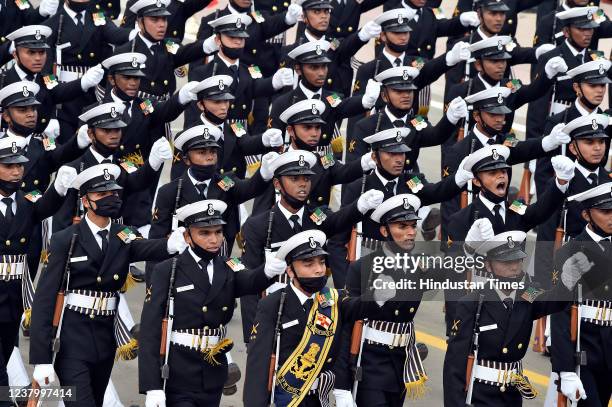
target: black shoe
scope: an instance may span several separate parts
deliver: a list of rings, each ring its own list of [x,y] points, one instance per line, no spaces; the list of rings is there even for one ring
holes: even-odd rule
[[[237,388],[236,383],[240,380],[241,376],[241,372],[239,367],[235,362],[228,364],[228,376],[224,385],[223,392],[224,395],[231,395],[237,393]]]
[[[134,281],[141,283],[145,281],[145,271],[139,268],[134,265],[130,265],[130,267],[129,271]]]
[[[423,343],[417,342],[416,346],[420,357],[421,359],[421,361],[423,361],[427,358],[428,354],[428,349],[427,345]]]
[[[425,241],[430,241],[434,239],[436,235],[436,229],[441,223],[441,214],[439,208],[432,208],[427,216],[423,221],[422,226],[422,236]]]

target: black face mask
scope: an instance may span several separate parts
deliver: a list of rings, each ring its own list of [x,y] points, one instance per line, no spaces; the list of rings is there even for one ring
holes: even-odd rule
[[[208,262],[214,258],[219,254],[221,248],[213,252],[207,250],[195,244],[193,238],[191,234],[190,229],[188,229],[188,232],[193,244],[194,245],[190,245],[191,250],[199,257],[206,262]]]
[[[315,28],[308,25],[306,28],[309,32],[313,34],[314,36],[319,38],[324,36],[326,33],[326,31],[324,31],[316,29]]]
[[[496,204],[499,204],[505,201],[507,198],[508,189],[506,189],[506,193],[504,196],[500,197],[487,189],[481,186],[480,191],[484,197],[490,201]]]
[[[482,129],[486,134],[487,135],[493,137],[497,136],[500,132],[487,124],[486,123],[482,117],[483,116],[479,114],[480,118],[481,118],[481,122],[480,127],[481,125]]]
[[[296,278],[300,285],[302,289],[310,294],[313,294],[318,292],[325,287],[328,279],[327,275],[319,277],[299,277],[298,278],[296,274]]]
[[[115,86],[113,91],[116,96],[121,100],[125,102],[128,102],[134,99],[135,98],[128,95],[117,86]]]
[[[586,107],[591,110],[593,110],[597,109],[598,105],[596,105],[587,100],[585,96],[583,94],[579,99],[580,103],[584,105]]]
[[[121,212],[122,200],[118,195],[114,194],[94,201],[97,208],[92,210],[96,215],[104,217],[108,217],[112,219],[116,219],[120,217]],[[92,201],[88,200],[91,206]]]
[[[399,177],[391,174],[386,170],[382,167],[379,153],[376,149],[375,154],[376,157],[378,162],[377,167],[378,172],[388,181],[391,181]]]
[[[303,201],[293,197],[286,193],[281,179],[279,179],[281,186],[281,188],[280,193],[285,202],[291,206],[293,208],[297,210],[301,209],[306,203],[305,199],[304,201]]]
[[[235,9],[240,13],[250,13],[251,11],[251,7],[241,7],[237,5],[235,1],[230,0],[229,2],[231,6]]]
[[[97,140],[94,135],[94,140],[92,144],[95,150],[101,155],[105,158],[113,155],[117,149],[118,148],[112,148],[107,146],[103,144],[98,140]]]
[[[592,220],[592,216],[591,215],[590,210],[587,210],[587,214],[588,212],[590,219],[591,217],[591,221],[589,222],[588,223],[593,231],[598,235],[605,238],[605,237],[609,237],[612,235],[610,234],[605,232]]]
[[[523,280],[525,275],[522,271],[518,276],[514,277],[502,277],[495,275],[495,277],[493,277],[503,283],[519,283]]]
[[[409,47],[409,42],[404,45],[402,45],[396,44],[388,40],[387,40],[386,44],[389,49],[394,52],[398,53],[402,53],[407,51]]]
[[[296,135],[295,134],[292,138],[297,148],[298,149],[302,150],[311,151],[311,152],[315,150],[315,147],[311,146],[302,140]]]
[[[606,162],[607,158],[607,156],[603,157],[601,162],[599,163],[591,163],[586,161],[581,153],[577,143],[577,141],[574,145],[576,149],[578,154],[577,155],[578,163],[590,171],[594,171],[598,169],[600,165]]]
[[[387,103],[386,107],[387,107],[390,113],[397,118],[401,118],[406,115],[410,117],[413,113],[411,108],[407,110],[400,109],[396,107],[391,103]]]
[[[225,46],[222,42],[221,45],[221,49],[224,55],[233,60],[238,59],[240,59],[243,53],[244,48],[232,48]]]
[[[480,73],[482,77],[488,84],[492,86],[496,86],[498,82],[492,78],[483,70],[481,73],[480,71]]]
[[[68,7],[76,13],[79,13],[85,11],[89,7],[90,3],[89,1],[85,2],[77,2],[70,0],[68,0]]]
[[[35,130],[35,126],[31,128],[17,123],[11,115],[10,111],[6,111],[11,119],[11,123],[9,127],[13,132],[20,136],[27,137],[31,135]]]
[[[22,181],[10,181],[0,180],[0,189],[9,195],[11,195],[17,191],[21,188]]]
[[[205,165],[191,164],[190,169],[191,175],[197,180],[201,182],[211,179],[214,174],[217,167],[216,165]]]
[[[211,113],[207,111],[204,111],[203,114],[206,119],[210,122],[216,125],[220,125],[223,124],[225,120],[223,119],[221,119]]]

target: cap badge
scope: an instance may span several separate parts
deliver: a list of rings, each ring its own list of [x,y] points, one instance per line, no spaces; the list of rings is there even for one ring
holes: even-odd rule
[[[503,48],[502,40],[498,40],[497,47],[497,49],[501,51]]]
[[[117,116],[116,108],[115,107],[111,107],[110,114],[111,118],[116,118]]]
[[[599,67],[599,74],[602,75],[606,72],[606,70],[603,65],[604,64],[600,64]]]
[[[492,156],[493,160],[499,160],[500,156],[496,149],[492,149],[492,153],[491,158]]]
[[[588,20],[592,20],[593,18],[593,13],[591,9],[589,9],[586,16]]]
[[[321,46],[317,44],[315,50],[316,55],[321,55],[323,51],[322,52]]]
[[[298,165],[304,167],[306,163],[305,164],[305,159],[303,155],[301,155],[299,156]]]
[[[108,168],[104,168],[103,178],[107,181],[109,181],[111,179],[111,175],[108,170]]]
[[[28,97],[29,96],[29,92],[26,85],[25,87],[24,85],[22,93],[24,97]]]
[[[222,79],[220,79],[219,82],[218,86],[219,90],[224,90],[225,86]]]
[[[396,140],[397,142],[401,142],[403,138],[401,133],[402,132],[398,130],[396,134]]]
[[[408,81],[410,77],[409,73],[410,72],[406,69],[403,70],[402,79],[406,81],[407,79]]]
[[[316,106],[316,104],[312,104],[312,108],[311,110],[312,114],[317,115],[319,114],[318,110]]]
[[[597,130],[598,128],[598,124],[596,119],[592,119],[592,126],[591,126],[593,130]]]
[[[162,3],[161,0],[158,0],[156,3],[156,7],[160,8],[162,7]]]
[[[408,198],[404,198],[403,201],[403,208],[407,210],[411,208],[411,206],[409,202]]]
[[[499,93],[497,98],[497,102],[500,104],[502,104],[504,102],[504,98],[502,94],[500,93]]]
[[[241,19],[239,16],[236,21],[236,26],[237,28],[241,28],[242,24]]]
[[[215,214],[214,208],[212,203],[209,203],[208,206],[207,213],[210,217],[211,216]]]
[[[11,151],[13,154],[17,153],[18,150],[17,143],[15,142],[12,143]]]
[[[312,237],[309,237],[309,246],[313,249],[315,249],[317,247],[317,243],[314,238],[314,237],[310,236]]]
[[[210,138],[210,134],[209,129],[205,127],[204,130],[203,135],[202,135],[205,140],[209,140]]]
[[[137,58],[135,57],[132,58],[132,64],[131,62],[132,67],[137,68],[135,67],[139,67],[138,66]]]
[[[509,237],[508,235],[507,239],[507,243],[509,248],[511,248],[511,249],[515,247],[515,243],[510,235]]]
[[[35,37],[36,40],[40,40],[42,36],[41,37],[40,30],[36,30]]]
[[[401,14],[399,14],[397,19],[397,23],[399,24],[403,24],[403,15]]]

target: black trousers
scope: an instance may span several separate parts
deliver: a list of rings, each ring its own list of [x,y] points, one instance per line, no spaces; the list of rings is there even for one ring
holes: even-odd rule
[[[205,407],[219,406],[223,389],[219,387],[218,392],[186,392],[182,391],[177,393],[167,392],[166,397],[166,407]]]
[[[92,362],[58,356],[54,367],[60,382],[62,386],[71,386],[75,387],[75,391],[74,396],[77,400],[70,402],[65,402],[65,406],[92,407],[101,407],[103,403],[105,391],[110,378],[114,362],[114,356],[108,359]]]
[[[14,348],[17,344],[19,326],[20,320],[15,320],[17,321],[5,322],[0,323],[0,386],[8,386],[9,384],[7,370],[7,365]],[[0,407],[5,407],[13,405],[8,401],[0,401]]]
[[[580,400],[578,404],[579,407],[607,407],[611,399],[612,401],[612,366],[607,366],[607,369],[602,363],[597,366],[581,366],[580,377],[587,395],[587,400]]]
[[[402,407],[406,393],[392,392],[388,392],[380,390],[370,389],[364,389],[358,388],[356,399],[356,403],[358,407],[364,406],[373,407]]]

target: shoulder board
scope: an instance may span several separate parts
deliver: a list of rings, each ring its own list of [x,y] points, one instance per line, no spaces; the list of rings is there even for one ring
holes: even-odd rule
[[[519,214],[520,215],[524,215],[528,206],[522,202],[518,200],[514,200],[510,206],[509,207],[510,210]]]
[[[327,216],[323,209],[319,207],[314,210],[310,216],[310,218],[316,225],[320,225],[324,222],[327,217]]]
[[[217,184],[222,190],[227,192],[229,190],[235,185],[235,181],[231,178],[228,176],[224,176]]]
[[[236,257],[230,257],[226,262],[227,265],[235,272],[237,272],[246,269],[246,266],[241,262],[240,258]]]
[[[53,74],[50,74],[43,77],[43,81],[44,81],[46,87],[50,90],[57,86],[59,83],[57,76]]]
[[[176,54],[179,48],[179,45],[171,40],[167,39],[165,41],[164,39],[165,46],[167,50],[170,54]]]
[[[24,195],[25,199],[26,199],[29,201],[34,203],[35,202],[41,198],[42,198],[42,195],[40,191],[36,189]]]
[[[142,239],[142,236],[137,232],[126,226],[116,235],[124,242],[122,243],[128,244],[135,240],[140,239]]]

